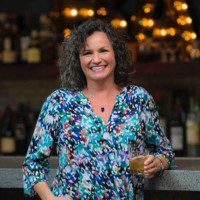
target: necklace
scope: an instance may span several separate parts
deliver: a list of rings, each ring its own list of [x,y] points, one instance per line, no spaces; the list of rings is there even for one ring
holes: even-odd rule
[[[104,112],[105,110],[105,108],[104,107],[100,107],[101,112]]]
[[[98,102],[94,103],[96,101],[93,101],[93,105],[102,113],[104,113],[106,110],[106,108],[110,101],[113,97],[113,96],[108,97],[110,98],[107,98],[106,104],[105,102],[102,106],[102,103],[97,103]],[[90,100],[93,100],[91,97]],[[96,104],[96,107],[95,105]]]
[[[110,94],[108,98],[107,98],[105,103],[103,104],[101,100],[95,101],[95,98],[88,94],[88,92],[86,92],[86,95],[87,97],[93,105],[97,109],[102,113],[103,113],[105,112],[107,108],[106,108],[111,101],[115,101],[114,100],[116,97],[116,92],[112,92],[112,94]],[[97,103],[98,101],[99,101],[99,103]],[[109,111],[109,108],[108,109]]]

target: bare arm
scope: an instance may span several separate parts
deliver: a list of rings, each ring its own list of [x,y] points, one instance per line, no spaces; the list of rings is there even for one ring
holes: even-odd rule
[[[48,185],[45,181],[41,181],[43,182],[38,182],[38,183],[34,185],[34,189],[37,194],[38,194],[41,199],[42,200],[53,200],[55,196],[53,195]]]

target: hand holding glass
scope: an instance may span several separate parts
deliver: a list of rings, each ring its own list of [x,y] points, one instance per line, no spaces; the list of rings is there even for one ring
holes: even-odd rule
[[[147,154],[143,155],[139,155],[134,157],[130,159],[130,169],[139,174],[143,174],[144,170],[144,163],[148,156]]]

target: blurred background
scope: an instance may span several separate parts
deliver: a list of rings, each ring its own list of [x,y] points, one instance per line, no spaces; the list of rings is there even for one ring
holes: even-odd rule
[[[200,0],[111,0],[20,0],[16,1],[8,0],[0,0],[0,6],[0,155],[25,155],[40,109],[47,96],[57,88],[60,87],[58,63],[58,59],[61,49],[61,42],[69,37],[74,27],[84,21],[91,18],[99,18],[108,20],[114,27],[128,36],[127,40],[129,49],[132,54],[135,72],[133,79],[136,85],[145,87],[153,96],[158,106],[162,124],[167,136],[170,140],[177,156],[200,157],[200,38]]]

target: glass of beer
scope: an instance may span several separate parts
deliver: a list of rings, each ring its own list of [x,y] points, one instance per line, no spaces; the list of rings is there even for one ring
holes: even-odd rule
[[[139,156],[134,157],[130,159],[130,169],[139,174],[142,174],[144,171],[144,162],[146,158],[147,157],[143,155],[139,155]]]

